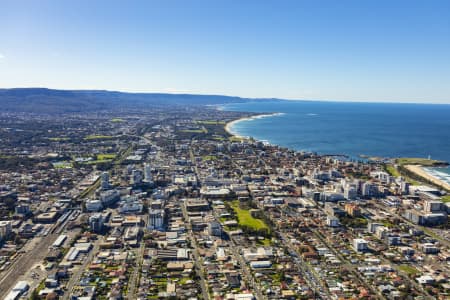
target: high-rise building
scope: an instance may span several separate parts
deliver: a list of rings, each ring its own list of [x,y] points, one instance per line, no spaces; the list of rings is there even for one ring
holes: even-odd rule
[[[109,173],[107,172],[103,172],[101,175],[101,188],[104,190],[109,188],[110,187],[109,180]]]
[[[326,222],[327,226],[332,227],[338,227],[340,224],[339,219],[337,217],[333,216],[331,216],[327,215],[327,217]]]
[[[11,234],[12,228],[11,221],[0,221],[0,240],[4,240],[6,238]]]
[[[165,227],[164,226],[165,213],[163,209],[150,209],[149,211],[149,215],[148,228],[151,230],[161,230]]]
[[[97,213],[89,217],[89,223],[91,231],[96,233],[100,233],[103,231],[104,227],[104,221],[103,217],[101,213]]]
[[[344,188],[344,197],[348,200],[352,200],[356,198],[357,194],[357,188],[355,186],[347,184]]]
[[[221,236],[222,234],[222,228],[220,223],[216,221],[213,221],[208,224],[208,231],[210,235],[217,236]]]
[[[368,242],[366,240],[358,238],[354,239],[353,240],[353,247],[355,251],[360,252],[366,251],[368,248]]]
[[[361,192],[363,197],[369,197],[374,196],[374,191],[376,187],[375,185],[369,182],[365,182],[362,186],[362,188]]]
[[[382,226],[382,224],[373,222],[369,222],[367,226],[367,231],[371,233],[375,233],[377,228],[381,226]]]
[[[361,210],[358,205],[357,205],[353,203],[346,203],[344,207],[347,214],[353,217],[359,217],[361,214]]]
[[[143,171],[134,169],[131,174],[131,184],[133,185],[137,185],[142,183],[142,172]]]
[[[86,210],[90,212],[97,212],[103,209],[103,205],[101,200],[93,199],[95,200],[87,200],[85,203]]]
[[[405,181],[401,181],[400,187],[401,185],[401,190],[402,194],[407,195],[405,194],[409,194],[410,184],[410,183]]]
[[[112,204],[116,202],[120,199],[120,195],[119,191],[115,190],[111,190],[105,191],[100,193],[100,199],[104,207]]]
[[[15,213],[17,214],[26,215],[30,213],[30,208],[28,204],[20,204],[16,206],[15,207]]]
[[[148,163],[145,163],[144,166],[144,181],[148,183],[151,183],[152,181],[151,167],[150,166]]]

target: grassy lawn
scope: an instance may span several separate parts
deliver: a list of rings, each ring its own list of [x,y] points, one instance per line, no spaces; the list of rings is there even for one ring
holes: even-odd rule
[[[420,272],[415,268],[411,266],[407,265],[401,265],[400,264],[399,269],[402,271],[408,274],[409,275],[414,275]]]
[[[104,160],[110,160],[115,158],[116,156],[116,154],[98,154],[97,156],[97,160],[101,161]]]
[[[424,233],[436,239],[437,240],[441,239],[441,236],[438,235],[430,229],[422,226],[423,227],[419,227],[424,231]]]
[[[84,140],[88,140],[105,139],[110,139],[114,138],[114,136],[100,135],[89,135],[85,137]]]
[[[250,211],[245,209],[241,209],[239,206],[239,202],[240,201],[236,200],[231,203],[231,206],[235,212],[237,216],[239,225],[246,226],[250,227],[255,230],[264,229],[268,229],[269,231],[269,227],[260,219],[257,219],[251,216]]]
[[[84,162],[84,164],[88,165],[92,165],[104,163],[111,162],[114,160],[112,159],[104,159],[100,160],[95,160]]]
[[[272,284],[280,284],[281,280],[281,276],[282,277],[280,273],[273,273],[275,274],[271,274],[270,276],[272,280]]]
[[[450,195],[446,195],[442,197],[442,201],[445,202],[443,203],[450,202]]]
[[[384,220],[380,222],[386,227],[389,228],[395,227],[393,226],[395,225],[390,222],[386,220]]]
[[[202,120],[201,121],[197,121],[195,122],[199,124],[210,125],[225,125],[226,123],[225,121],[211,120]]]
[[[211,160],[212,161],[217,159],[217,157],[213,155],[205,155],[207,156],[203,156],[202,159],[203,161],[207,160]]]
[[[190,129],[180,130],[180,132],[187,133],[202,133],[207,134],[208,132],[208,131],[205,127],[201,126],[203,127],[199,129]]]
[[[399,158],[395,161],[400,165],[409,165],[407,164],[416,165],[429,166],[433,166],[440,163],[444,163],[442,161],[434,160],[423,158]]]
[[[271,246],[272,244],[272,243],[271,239],[265,238],[263,240],[259,240],[258,238],[257,243],[258,244],[259,244],[263,246]]]
[[[112,121],[110,122],[117,123],[124,122],[124,120],[120,118],[114,118],[110,120]]]
[[[189,280],[193,280],[191,278],[187,277],[183,277],[183,279],[182,277],[178,283],[179,285],[183,285],[186,284]]]
[[[409,177],[404,174],[401,174],[397,168],[390,164],[386,164],[385,167],[386,172],[388,172],[391,176],[398,177],[402,176],[406,181],[413,185],[420,185],[420,183],[416,180],[413,179]],[[399,158],[397,161],[397,163],[399,159],[400,160]],[[403,160],[405,160],[404,158]]]
[[[229,138],[230,142],[240,142],[244,140],[244,139],[239,137],[233,136],[232,136]]]
[[[223,223],[228,220],[232,219],[233,218],[225,217],[220,217],[219,220],[222,224]]]
[[[71,162],[63,161],[61,162],[57,162],[53,163],[53,167],[56,169],[59,169],[72,168],[73,166]]]
[[[401,176],[397,169],[392,165],[388,164],[387,166],[386,164],[386,171],[392,176],[398,177]]]

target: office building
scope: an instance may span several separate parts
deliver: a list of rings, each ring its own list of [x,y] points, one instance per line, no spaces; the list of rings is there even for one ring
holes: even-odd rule
[[[109,189],[110,186],[109,181],[109,173],[107,172],[103,172],[101,175],[101,188],[104,190]]]
[[[97,233],[101,233],[104,229],[104,221],[103,217],[101,213],[97,213],[89,217],[89,223],[91,231]]]
[[[0,240],[4,240],[4,239],[8,238],[11,233],[12,229],[11,221],[0,221]]]
[[[353,240],[353,247],[355,251],[359,252],[363,252],[367,250],[368,250],[368,242],[366,240],[358,238],[354,239]]]
[[[165,213],[163,209],[150,209],[149,214],[148,228],[151,230],[161,230],[165,227],[164,226]]]

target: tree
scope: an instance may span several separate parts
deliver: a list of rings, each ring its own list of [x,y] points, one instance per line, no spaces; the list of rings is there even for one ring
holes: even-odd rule
[[[32,294],[31,292],[30,300],[39,300],[40,298],[38,293],[36,289],[34,290],[33,290]]]

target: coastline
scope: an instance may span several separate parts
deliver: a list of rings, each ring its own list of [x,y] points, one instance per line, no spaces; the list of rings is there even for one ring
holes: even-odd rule
[[[419,163],[406,163],[404,166],[406,170],[416,175],[417,177],[422,178],[422,182],[439,188],[450,192],[450,183],[448,179],[450,178],[445,175],[441,175],[432,169],[427,169],[428,165],[423,165]],[[239,139],[248,139],[252,136],[244,136],[237,131],[234,127],[237,123],[247,121],[251,121],[256,119],[284,115],[285,113],[276,112],[278,113],[262,113],[253,115],[252,116],[250,112],[247,116],[232,120],[228,122],[224,125],[224,129],[230,136],[235,137]],[[379,162],[387,163],[389,158],[378,157]],[[270,142],[266,140],[261,140],[264,141]],[[416,160],[420,160],[418,157]]]
[[[282,115],[285,113],[281,113],[277,112],[277,113],[264,114],[260,114],[248,117],[244,117],[227,122],[224,127],[225,131],[229,134],[235,137],[243,139],[248,138],[240,135],[232,131],[232,126],[240,122],[247,121],[249,121],[264,118],[278,116]]]
[[[427,171],[423,166],[417,165],[405,165],[404,167],[411,172],[425,179],[435,185],[448,191],[450,191],[450,184],[434,176],[428,172]]]

